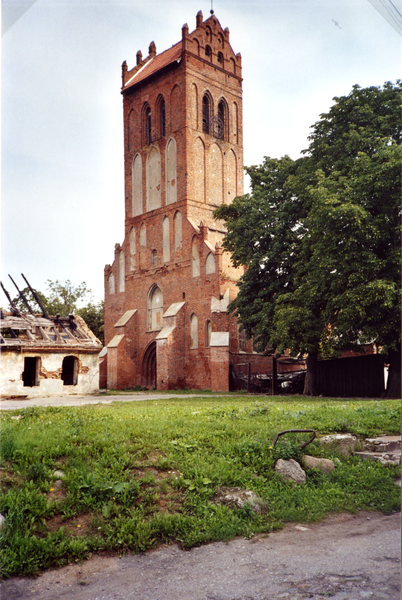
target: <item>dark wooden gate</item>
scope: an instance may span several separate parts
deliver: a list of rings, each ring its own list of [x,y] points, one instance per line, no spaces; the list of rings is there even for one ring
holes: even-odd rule
[[[319,394],[325,396],[350,397],[380,397],[385,390],[384,383],[384,359],[382,355],[366,355],[355,357],[318,361],[317,366],[317,376],[316,385]]]

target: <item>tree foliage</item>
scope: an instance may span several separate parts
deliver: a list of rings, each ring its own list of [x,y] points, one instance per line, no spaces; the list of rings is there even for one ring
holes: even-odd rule
[[[350,95],[334,99],[334,105],[313,127],[309,147],[300,160],[265,158],[262,166],[246,168],[251,180],[251,194],[235,199],[232,205],[222,205],[214,215],[224,220],[228,229],[224,245],[232,254],[235,264],[248,267],[240,282],[238,295],[229,308],[237,314],[248,335],[258,338],[261,348],[273,347],[278,353],[289,347],[292,354],[309,353],[311,370],[317,356],[334,356],[344,349],[361,347],[361,343],[376,342],[391,360],[390,388],[398,388],[398,359],[400,364],[400,230],[401,157],[401,82],[362,89],[355,85]],[[308,378],[307,392],[314,393],[314,378]],[[389,389],[390,396],[401,392]]]

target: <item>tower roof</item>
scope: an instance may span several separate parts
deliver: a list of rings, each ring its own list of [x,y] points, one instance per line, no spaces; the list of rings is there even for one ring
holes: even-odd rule
[[[182,43],[180,41],[169,49],[162,52],[153,57],[136,71],[127,81],[123,87],[124,90],[142,81],[163,68],[173,63],[179,59],[182,53]]]
[[[223,30],[214,13],[204,22],[201,10],[196,16],[196,28],[191,34],[186,23],[182,28],[182,40],[174,45],[169,49],[157,54],[154,42],[150,43],[148,56],[143,60],[141,50],[137,54],[137,64],[129,71],[125,61],[122,66],[122,92],[126,91],[166,67],[179,61],[184,52],[188,52],[211,64],[214,55],[213,66],[227,71],[241,80],[241,54],[235,55],[229,43],[229,28]]]

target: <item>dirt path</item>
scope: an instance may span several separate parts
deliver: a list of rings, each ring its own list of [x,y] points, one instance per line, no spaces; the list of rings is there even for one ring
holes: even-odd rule
[[[183,552],[175,545],[153,551],[143,555],[127,555],[121,558],[94,557],[80,565],[76,564],[48,572],[34,580],[19,578],[3,582],[0,587],[1,600],[33,599],[38,600],[272,600],[280,599],[297,600],[308,598],[315,600],[330,597],[334,600],[400,600],[400,514],[386,516],[376,513],[362,512],[356,515],[343,514],[331,516],[319,523],[303,525],[289,524],[281,531],[247,540],[238,538],[228,543],[216,543]]]

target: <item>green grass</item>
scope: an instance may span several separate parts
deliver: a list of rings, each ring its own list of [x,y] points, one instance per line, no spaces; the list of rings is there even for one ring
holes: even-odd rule
[[[306,484],[296,486],[281,481],[273,470],[277,456],[297,455],[296,446],[310,434],[283,436],[273,451],[272,442],[275,434],[284,429],[313,428],[320,434],[349,431],[361,438],[383,434],[398,434],[400,429],[400,405],[398,401],[310,399],[299,397],[253,397],[241,395],[221,396],[208,394],[201,397],[138,402],[118,402],[105,406],[30,408],[0,414],[2,493],[0,497],[0,512],[7,518],[1,534],[0,566],[2,577],[34,574],[47,568],[81,560],[98,551],[143,552],[160,544],[175,541],[185,548],[216,540],[227,540],[237,535],[246,537],[280,528],[284,522],[318,520],[330,512],[369,509],[390,513],[400,509],[400,489],[393,483],[401,468],[338,455],[314,442],[305,449],[307,453],[336,459],[336,469],[328,475],[315,470],[309,471]],[[265,515],[255,515],[249,509],[237,510],[215,505],[212,500],[217,488],[223,485],[252,489],[267,502],[268,510]],[[53,474],[56,469],[63,470],[65,477],[62,489],[55,487]]]

